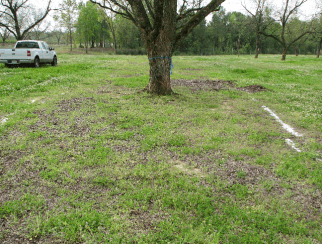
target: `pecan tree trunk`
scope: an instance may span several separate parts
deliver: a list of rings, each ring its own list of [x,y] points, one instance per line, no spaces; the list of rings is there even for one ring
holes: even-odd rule
[[[146,90],[150,93],[152,93],[160,95],[165,95],[172,94],[173,92],[171,88],[170,75],[170,73],[171,59],[167,58],[151,58],[150,60],[149,58],[150,70],[150,77],[148,85],[147,84]]]
[[[166,95],[173,94],[171,87],[170,78],[170,74],[172,55],[174,49],[174,45],[176,37],[176,9],[177,5],[176,1],[165,1],[166,4],[155,8],[156,12],[155,14],[163,17],[159,23],[155,23],[155,25],[160,25],[159,27],[154,29],[152,32],[147,34],[145,31],[141,30],[141,36],[143,36],[148,55],[150,70],[150,77],[149,82],[146,88],[147,92],[159,95]],[[157,12],[158,11],[162,11],[162,14]],[[165,8],[169,11],[164,11]]]

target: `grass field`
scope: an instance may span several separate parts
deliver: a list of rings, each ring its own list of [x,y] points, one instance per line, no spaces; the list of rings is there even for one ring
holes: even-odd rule
[[[148,83],[149,71],[147,58],[143,56],[128,56],[68,54],[60,53],[58,67],[24,68],[9,69],[0,64],[0,243],[322,243],[322,95],[322,60],[309,56],[288,56],[285,62],[280,61],[280,56],[261,56],[257,61],[250,56],[174,57],[173,89],[178,95],[159,97],[140,92]],[[285,130],[262,106],[266,106],[302,136],[296,137]],[[286,139],[292,139],[299,152],[286,143]]]

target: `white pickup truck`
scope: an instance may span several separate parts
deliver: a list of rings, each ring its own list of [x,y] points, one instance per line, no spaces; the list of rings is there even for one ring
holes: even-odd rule
[[[57,55],[53,48],[50,48],[47,43],[42,41],[28,40],[21,40],[23,41],[18,41],[13,49],[0,49],[0,63],[5,63],[5,66],[8,67],[17,66],[21,64],[31,64],[37,68],[42,64],[49,63],[53,66],[57,66]]]

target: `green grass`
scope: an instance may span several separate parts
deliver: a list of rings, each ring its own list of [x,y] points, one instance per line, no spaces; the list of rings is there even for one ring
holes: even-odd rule
[[[143,56],[116,56],[99,53],[83,54],[68,54],[60,51],[58,67],[24,68],[9,69],[0,64],[0,121],[7,117],[7,122],[0,125],[0,242],[14,243],[18,240],[23,243],[30,241],[49,243],[316,243],[322,242],[321,192],[322,188],[322,98],[321,67],[322,61],[310,56],[288,56],[284,63],[279,56],[262,56],[257,60],[249,56],[175,57],[172,79],[201,80],[233,80],[236,87],[263,85],[266,92],[250,93],[233,88],[226,90],[193,89],[189,87],[172,86],[177,95],[160,97],[140,92],[147,84],[149,73],[147,58]],[[268,107],[303,136],[296,138],[287,132],[263,109],[263,105]],[[302,152],[298,153],[285,143],[289,137]]]

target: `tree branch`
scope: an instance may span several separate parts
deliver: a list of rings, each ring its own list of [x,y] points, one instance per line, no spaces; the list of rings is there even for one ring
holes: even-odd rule
[[[36,22],[32,24],[27,28],[23,31],[22,36],[23,37],[26,33],[32,29],[42,21],[43,21],[51,10],[50,8],[51,0],[49,0],[46,11],[43,16],[39,19],[35,21]],[[29,0],[24,1],[26,2]]]
[[[146,3],[149,12],[152,18],[155,19],[154,10],[153,12],[152,6],[150,2],[150,0],[145,0],[145,5]]]
[[[264,36],[273,38],[274,39],[278,42],[283,45],[283,43],[279,38],[275,36],[270,34],[266,34],[265,32],[260,31],[260,34],[264,35]]]
[[[175,40],[174,46],[176,46],[178,42],[181,38],[186,36],[208,15],[212,12],[217,11],[218,11],[220,6],[225,0],[212,0],[209,4],[204,7],[203,7],[186,23],[177,34]]]
[[[299,36],[291,42],[290,43],[288,46],[288,48],[303,37],[310,32],[305,32]]]
[[[125,18],[131,20],[137,27],[137,25],[136,21],[131,12],[126,6],[120,4],[116,1],[113,1],[111,0],[110,5],[109,7],[105,5],[105,1],[104,0],[104,5],[99,2],[93,0],[89,0],[93,3],[96,4],[101,7],[108,10],[114,12],[112,13],[118,14]],[[125,12],[121,12],[116,10],[111,6],[111,2],[124,11]]]

